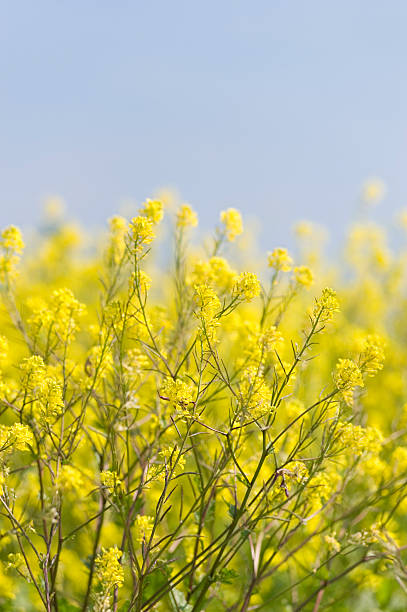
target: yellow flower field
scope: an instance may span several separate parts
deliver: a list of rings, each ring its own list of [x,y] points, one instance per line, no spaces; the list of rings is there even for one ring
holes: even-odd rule
[[[159,200],[147,200],[134,218],[111,217],[102,245],[94,235],[92,248],[85,247],[76,228],[55,218],[25,246],[20,230],[11,224],[0,233],[0,490],[0,610],[183,612],[250,611],[399,611],[407,609],[407,371],[407,250],[396,253],[388,249],[385,229],[366,223],[352,227],[342,260],[330,263],[319,251],[317,229],[305,223],[298,225],[298,256],[275,244],[260,260],[246,246],[243,219],[236,209],[223,210],[211,237],[198,240],[196,212],[186,203],[173,210]]]

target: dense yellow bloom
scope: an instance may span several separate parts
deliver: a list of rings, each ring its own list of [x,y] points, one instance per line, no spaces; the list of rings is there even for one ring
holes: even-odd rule
[[[101,585],[104,591],[108,591],[116,587],[122,587],[124,580],[124,572],[120,562],[122,555],[122,551],[115,547],[107,549],[102,549],[101,554],[97,557],[95,565],[96,569],[96,579]]]
[[[154,523],[154,518],[150,516],[142,515],[137,515],[134,524],[134,528],[136,541],[140,543],[147,542],[150,538],[153,529]]]
[[[179,379],[167,378],[160,390],[160,396],[165,400],[169,401],[174,407],[184,409],[191,409],[195,401],[195,396],[193,386]]]
[[[249,272],[244,272],[236,279],[235,284],[233,288],[233,292],[235,296],[240,297],[244,299],[249,302],[260,294],[261,286],[256,274]]]
[[[237,277],[236,271],[231,267],[225,258],[217,256],[212,256],[209,261],[197,260],[193,261],[190,281],[193,286],[198,285],[209,285],[221,294],[231,291]]]
[[[85,306],[78,301],[74,296],[71,290],[67,288],[61,288],[53,291],[48,302],[41,300],[31,301],[32,313],[28,320],[33,335],[38,340],[39,335],[43,334],[45,341],[54,348],[59,343],[69,343],[73,340],[78,329],[79,320],[85,313]]]
[[[234,208],[230,208],[225,211],[221,211],[220,218],[221,222],[225,225],[225,232],[227,240],[234,241],[238,236],[242,234],[243,230],[243,224],[240,212]]]
[[[163,216],[163,203],[158,200],[153,200],[147,199],[143,204],[140,210],[140,214],[145,216],[154,224],[158,224],[162,220]]]
[[[10,225],[1,232],[0,245],[1,248],[10,253],[20,255],[25,247],[20,230],[16,226]]]
[[[4,336],[0,335],[0,367],[5,363],[7,359],[9,346],[8,343],[7,338]]]
[[[116,471],[107,470],[100,473],[100,480],[102,485],[108,489],[111,494],[121,489],[122,485],[122,482],[118,475]]]
[[[15,450],[28,450],[27,446],[31,445],[33,441],[33,434],[30,428],[26,425],[19,423],[15,423],[14,425],[7,427],[9,426],[0,425],[0,452]]]
[[[33,415],[41,421],[48,423],[63,412],[64,405],[62,395],[62,385],[54,378],[47,375],[47,369],[41,357],[35,354],[34,356],[24,359],[20,366],[22,373],[22,383],[25,388],[30,401],[28,405],[32,411]]]
[[[272,392],[262,376],[259,373],[256,367],[251,366],[245,369],[242,380],[239,386],[239,401],[243,414],[248,414],[249,418],[258,419],[268,414],[272,411],[271,400],[272,396]]]
[[[40,386],[46,374],[46,368],[43,359],[38,355],[34,355],[24,359],[20,366],[23,373],[22,378],[22,384],[27,390],[32,391],[36,388]]]
[[[294,277],[297,283],[303,286],[308,288],[312,285],[314,281],[314,277],[312,272],[309,267],[305,266],[294,267]]]
[[[196,212],[192,208],[189,204],[184,204],[178,209],[177,214],[176,222],[178,228],[196,227],[198,224],[198,217]]]
[[[268,254],[268,266],[275,269],[277,271],[290,271],[293,264],[293,260],[286,248],[278,247]]]
[[[130,227],[131,234],[134,245],[134,249],[137,254],[142,251],[146,245],[150,244],[153,240],[155,236],[153,228],[154,224],[152,220],[145,216],[139,216],[135,217],[131,220]]]
[[[382,369],[385,357],[384,348],[384,342],[378,335],[370,335],[365,339],[359,359],[359,367],[361,371],[369,376],[373,376]]]
[[[219,320],[216,316],[220,309],[220,301],[215,292],[208,284],[195,286],[195,298],[198,308],[195,314],[199,319],[201,323],[200,332],[202,337],[211,340],[216,340],[216,329],[219,325]]]
[[[211,258],[209,261],[210,272],[209,277],[209,281],[213,282],[214,286],[222,292],[225,292],[231,290],[236,279],[237,273],[230,266],[227,260],[221,257],[216,256]]]
[[[361,455],[364,453],[380,453],[383,437],[380,431],[375,428],[369,427],[364,428],[360,426],[349,423],[338,423],[337,434],[338,432],[338,443],[346,449],[357,455]]]
[[[14,272],[14,268],[24,248],[24,244],[20,230],[16,226],[11,225],[2,230],[0,237],[0,282],[4,282],[12,276]]]
[[[336,365],[334,376],[335,383],[343,398],[347,405],[353,405],[353,395],[354,389],[358,386],[363,388],[364,384],[362,374],[357,364],[353,361],[349,359],[345,359],[341,358]]]
[[[339,312],[339,303],[336,292],[330,288],[323,289],[321,297],[317,299],[314,307],[313,314],[314,318],[318,318],[319,322],[323,323],[328,322],[333,318],[334,313]]]
[[[40,609],[43,601],[102,612],[126,607],[218,609],[261,605],[313,607],[327,572],[341,578],[329,585],[325,606],[363,608],[365,602],[347,570],[366,552],[369,572],[382,572],[387,582],[399,571],[407,500],[402,497],[407,485],[407,397],[403,370],[406,359],[407,256],[394,254],[378,269],[386,245],[384,232],[366,229],[362,236],[360,264],[338,270],[312,259],[317,235],[312,226],[300,245],[301,260],[313,267],[320,295],[298,290],[310,284],[314,274],[305,266],[295,268],[285,248],[270,249],[263,290],[256,274],[235,272],[253,267],[254,255],[224,243],[241,233],[241,218],[227,211],[212,240],[190,246],[183,229],[195,225],[195,212],[187,205],[172,208],[172,241],[166,236],[150,256],[149,246],[163,211],[160,201],[147,201],[130,228],[123,217],[112,217],[105,248],[80,250],[71,230],[55,219],[41,236],[39,250],[30,249],[17,282],[5,282],[0,313],[0,551],[0,608]],[[22,249],[12,231],[0,249],[2,257],[7,243],[14,259]],[[342,313],[326,335],[320,332],[340,308]],[[400,609],[407,606],[407,597],[400,588],[395,599]],[[9,602],[5,572],[16,600]],[[242,567],[250,569],[250,581],[242,580]],[[276,273],[293,272],[275,284]],[[378,567],[381,558],[398,567]],[[372,606],[380,606],[371,592]]]

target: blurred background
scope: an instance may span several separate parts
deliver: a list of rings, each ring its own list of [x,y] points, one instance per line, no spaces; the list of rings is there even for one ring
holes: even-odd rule
[[[333,241],[339,240],[350,221],[358,216],[364,181],[380,179],[372,217],[394,223],[397,211],[407,206],[407,73],[406,0],[306,0],[210,0],[200,1],[136,0],[17,0],[0,4],[1,122],[0,159],[0,224],[36,225],[47,197],[57,195],[64,199],[69,215],[92,227],[101,227],[108,216],[157,193],[160,188],[175,188],[182,199],[197,208],[204,229],[217,222],[220,209],[237,206],[245,216],[260,218],[261,244],[268,248],[277,244],[289,246],[294,220],[307,219],[327,226]]]

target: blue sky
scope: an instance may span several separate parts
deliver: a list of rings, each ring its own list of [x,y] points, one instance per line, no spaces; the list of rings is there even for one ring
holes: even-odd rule
[[[381,177],[388,186],[388,196],[374,214],[385,220],[407,205],[407,36],[407,2],[403,0],[252,0],[185,0],[115,0],[18,0],[0,3],[0,224],[16,223],[27,227],[38,222],[44,196],[58,194],[65,199],[70,214],[88,225],[100,225],[128,199],[141,201],[163,186],[174,186],[198,211],[205,228],[215,223],[222,208],[234,206],[261,219],[262,241],[267,247],[288,243],[293,220],[303,217],[326,225],[335,239],[354,215],[361,183],[369,176]]]

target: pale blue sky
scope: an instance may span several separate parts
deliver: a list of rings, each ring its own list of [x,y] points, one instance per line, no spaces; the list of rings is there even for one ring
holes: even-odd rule
[[[383,218],[407,205],[407,2],[403,0],[108,0],[17,0],[0,2],[0,224],[32,225],[38,221],[43,198],[48,194],[59,194],[66,200],[70,213],[90,225],[101,225],[106,217],[118,211],[124,198],[143,200],[161,186],[173,185],[198,211],[205,227],[215,222],[221,209],[231,205],[262,218],[262,242],[268,246],[287,243],[294,218],[306,218],[323,223],[337,236],[352,217],[361,183],[369,176],[379,176],[388,184],[388,196],[376,213]]]

